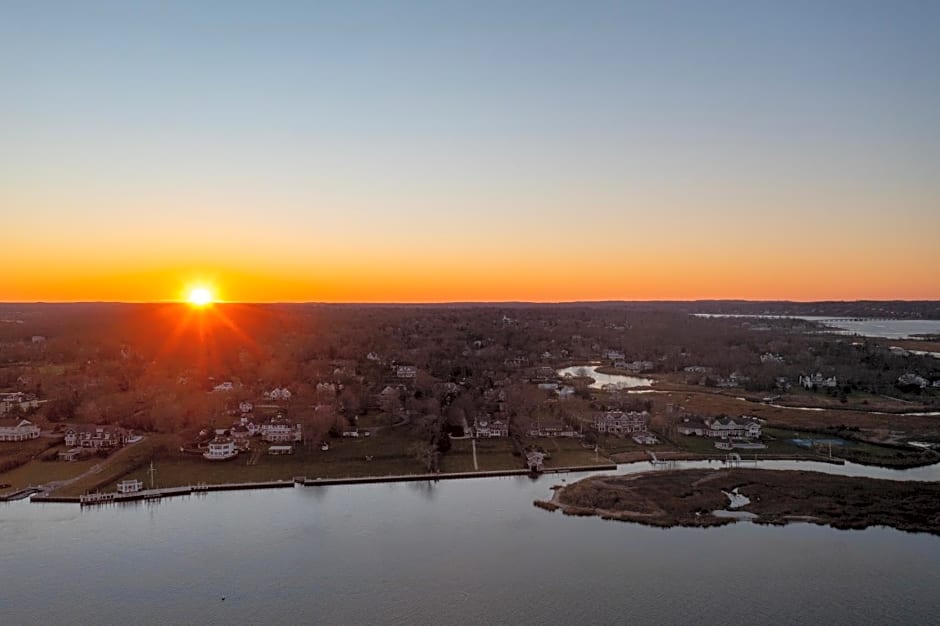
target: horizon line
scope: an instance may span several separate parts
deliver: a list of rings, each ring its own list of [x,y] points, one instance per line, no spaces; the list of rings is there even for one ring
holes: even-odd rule
[[[476,300],[372,301],[328,301],[306,300],[216,300],[213,305],[240,304],[254,304],[339,305],[405,306],[462,305],[537,305],[592,304],[667,303],[671,304],[686,303],[767,303],[808,304],[831,303],[888,302],[921,303],[940,303],[940,298],[930,299],[891,298],[819,299],[808,300],[786,299],[709,298],[708,298],[697,298],[693,299],[611,299],[589,300]],[[75,304],[190,304],[184,299],[164,299],[157,300],[0,300],[0,305],[35,305],[48,304],[52,305]]]

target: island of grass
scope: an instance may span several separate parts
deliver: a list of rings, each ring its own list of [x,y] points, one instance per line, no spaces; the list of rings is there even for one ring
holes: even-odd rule
[[[742,516],[760,524],[784,524],[795,521],[815,523],[841,529],[862,529],[872,526],[887,526],[906,531],[940,534],[940,482],[897,481],[832,475],[815,472],[750,469],[660,471],[626,476],[600,476],[587,478],[557,490],[551,501],[536,501],[536,505],[549,510],[560,509],[568,515],[586,515],[663,527],[685,526],[704,527],[730,524]],[[731,500],[728,494],[741,494],[734,499],[746,503],[732,510],[745,514],[727,516]]]

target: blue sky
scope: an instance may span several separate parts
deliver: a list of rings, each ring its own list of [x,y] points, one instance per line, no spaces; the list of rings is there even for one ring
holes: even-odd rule
[[[512,265],[520,253],[549,255],[561,245],[579,254],[633,244],[646,257],[674,245],[712,256],[734,248],[753,255],[755,238],[770,240],[775,260],[762,269],[771,277],[786,272],[786,257],[809,263],[852,261],[865,272],[848,278],[857,289],[871,273],[866,254],[877,247],[906,267],[940,267],[940,254],[931,245],[940,232],[940,2],[599,2],[105,3],[5,2],[0,9],[0,142],[0,202],[9,228],[43,230],[56,248],[104,266],[122,264],[153,272],[170,257],[191,256],[191,266],[262,266],[262,274],[294,275],[310,264],[335,273],[343,258],[364,246],[381,256],[425,250],[429,255],[470,254],[476,249]],[[938,280],[924,269],[902,293],[940,295]],[[248,257],[238,241],[258,236],[263,241]],[[839,294],[839,286],[820,283],[812,292]],[[627,281],[630,272],[611,257],[616,275]],[[804,233],[796,227],[808,220],[818,227]],[[36,282],[32,271],[16,283]]]

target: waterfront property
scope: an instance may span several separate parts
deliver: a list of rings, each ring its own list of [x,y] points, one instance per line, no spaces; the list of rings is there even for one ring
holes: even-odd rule
[[[633,433],[642,432],[646,432],[648,427],[649,413],[645,411],[639,412],[609,411],[596,415],[594,421],[594,427],[599,433],[611,435],[622,436]]]
[[[0,416],[6,415],[16,409],[24,413],[39,407],[40,403],[35,394],[23,392],[6,392],[0,394]]]
[[[474,437],[481,438],[508,437],[509,433],[508,423],[500,419],[493,419],[491,420],[475,420],[474,427]]]
[[[234,439],[226,436],[218,436],[209,442],[207,451],[202,456],[208,460],[225,460],[233,458],[238,454]]]
[[[0,422],[0,442],[20,442],[38,438],[40,435],[40,428],[26,419],[8,423]]]
[[[96,449],[110,449],[123,446],[127,442],[128,432],[121,428],[108,426],[88,426],[86,427],[74,427],[66,430],[64,441],[66,447],[76,447]]]
[[[298,442],[302,440],[302,428],[301,424],[292,424],[285,418],[279,415],[260,426],[261,438],[266,442],[273,443]]]

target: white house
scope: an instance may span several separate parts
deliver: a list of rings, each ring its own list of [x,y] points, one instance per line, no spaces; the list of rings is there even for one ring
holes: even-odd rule
[[[284,401],[288,400],[292,397],[292,393],[286,388],[276,388],[273,390],[268,392],[264,392],[263,395],[265,399],[276,401]]]
[[[401,379],[412,379],[416,377],[417,373],[417,367],[413,365],[400,365],[396,367],[396,376]]]
[[[706,421],[707,429],[705,435],[711,438],[719,438],[723,439],[734,438],[756,439],[760,438],[762,429],[760,423],[756,418],[745,416],[736,418],[724,417],[714,418]]]
[[[820,388],[835,388],[838,384],[836,376],[825,378],[818,372],[810,376],[801,375],[799,378],[799,382],[805,389]]]
[[[227,460],[235,457],[238,452],[233,437],[218,436],[209,442],[207,451],[202,455],[209,460]]]
[[[509,433],[508,423],[498,418],[493,420],[475,420],[474,427],[474,435],[478,438],[487,438],[508,437]]]
[[[8,392],[0,394],[0,416],[4,415],[16,409],[25,412],[38,407],[40,402],[34,394],[22,392]]]
[[[302,440],[302,426],[299,424],[292,424],[285,418],[279,416],[261,425],[261,436],[264,441],[272,443],[294,442],[298,442]]]
[[[40,435],[40,427],[27,420],[22,420],[17,423],[5,425],[0,425],[0,442],[16,442],[29,440],[38,438]]]
[[[67,447],[77,446],[82,448],[107,449],[123,446],[127,442],[128,434],[124,429],[104,426],[95,426],[83,428],[70,428],[65,432],[64,442]]]
[[[778,364],[784,362],[784,358],[780,355],[769,352],[765,352],[760,356],[760,360],[762,364]]]
[[[31,342],[34,344],[42,344],[46,342],[46,337],[41,335],[35,335],[31,337]]]
[[[241,413],[249,413],[253,411],[253,403],[247,401],[243,401],[239,403],[239,409]]]
[[[225,381],[213,387],[213,392],[230,392],[234,390],[234,384],[229,381]]]

